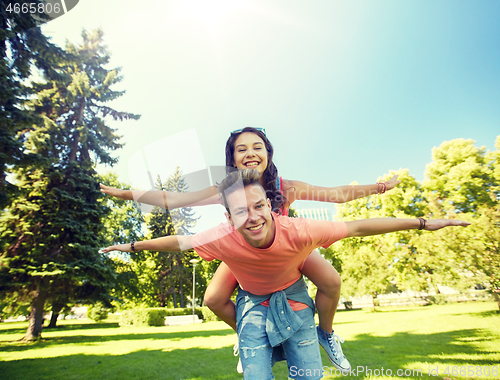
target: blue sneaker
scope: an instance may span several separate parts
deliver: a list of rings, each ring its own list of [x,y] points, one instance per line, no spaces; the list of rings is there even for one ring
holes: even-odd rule
[[[319,342],[321,346],[326,352],[328,356],[329,360],[335,368],[339,369],[343,374],[349,374],[351,369],[351,365],[343,353],[340,343],[344,343],[344,340],[339,336],[333,333],[328,333],[323,330],[317,325],[317,330]]]

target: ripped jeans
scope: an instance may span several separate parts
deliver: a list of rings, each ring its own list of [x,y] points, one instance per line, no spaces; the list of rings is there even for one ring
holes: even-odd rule
[[[273,355],[273,348],[270,344],[266,331],[267,307],[257,303],[241,320],[242,307],[237,307],[237,325],[240,357],[244,371],[244,380],[264,380],[273,379],[272,366],[277,359]],[[282,343],[281,346],[286,357],[289,373],[289,378],[300,380],[304,379],[313,380],[322,379],[322,363],[319,349],[317,333],[312,309],[308,308],[295,312],[304,322],[296,333]]]

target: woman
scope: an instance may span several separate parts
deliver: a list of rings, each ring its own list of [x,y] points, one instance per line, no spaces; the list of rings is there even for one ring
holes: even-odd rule
[[[330,188],[315,186],[303,182],[283,179],[278,176],[278,172],[273,160],[274,151],[271,142],[267,138],[264,130],[250,127],[232,132],[226,144],[226,168],[254,169],[261,173],[261,183],[271,201],[273,211],[287,215],[289,206],[296,200],[311,200],[337,203],[341,203],[390,190],[401,182],[395,176],[385,183],[369,185],[343,186]],[[342,370],[347,370],[351,367],[342,352],[340,345],[341,338],[333,334],[332,324],[340,296],[341,279],[337,271],[315,250],[309,256],[300,271],[317,286],[316,305],[318,312],[320,330],[324,331],[324,336],[319,336],[321,346],[325,349],[332,364]],[[145,192],[115,189],[101,185],[103,192],[122,199],[137,200],[141,202],[171,209],[191,205],[202,205],[220,203],[216,186],[200,191],[191,193]],[[221,263],[205,292],[205,304],[220,318],[236,331],[235,305],[230,298],[237,285],[236,279],[225,264]]]

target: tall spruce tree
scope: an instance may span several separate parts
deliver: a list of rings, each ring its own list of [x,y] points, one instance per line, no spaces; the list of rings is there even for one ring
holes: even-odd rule
[[[180,302],[180,306],[184,308],[184,301],[185,297],[184,292],[186,286],[192,285],[192,280],[190,275],[191,271],[191,267],[189,260],[194,255],[194,251],[191,251],[191,255],[187,256],[181,253],[172,252],[172,258],[174,270],[174,275],[177,280],[177,287],[179,294]],[[193,228],[196,224],[197,219],[194,215],[192,208],[186,207],[169,211],[173,225],[174,233],[178,235],[190,235],[190,228]],[[175,171],[168,179],[166,185],[167,191],[181,193],[189,191],[189,188],[183,177],[182,172],[179,167],[176,167]]]
[[[38,27],[35,19],[28,13],[7,12],[7,7],[10,1],[1,1],[0,12],[0,210],[5,208],[16,194],[16,186],[7,179],[7,171],[13,166],[19,166],[25,163],[22,140],[17,138],[18,133],[30,130],[37,121],[37,116],[23,106],[26,99],[33,93],[33,89],[25,83],[35,69],[39,70],[49,77],[58,76],[52,67],[62,60],[62,50],[49,42],[48,38],[43,35]],[[21,6],[25,4],[42,3],[38,0],[29,1],[21,0],[15,2]]]
[[[148,260],[140,266],[147,268],[153,268],[153,274],[146,274],[153,283],[147,287],[155,293],[148,298],[154,299],[154,304],[149,306],[156,306],[165,307],[170,297],[172,297],[174,303],[174,307],[177,307],[177,299],[175,290],[174,269],[171,252],[147,251],[145,254]],[[169,210],[158,207],[154,207],[146,219],[147,226],[150,234],[150,238],[156,238],[175,234]],[[158,175],[155,186],[160,190],[165,190],[164,186],[159,175]],[[152,263],[154,266],[147,265]]]
[[[191,266],[188,261],[197,255],[193,252],[187,255],[180,252],[162,252],[150,251],[145,253],[145,261],[140,265],[143,270],[142,279],[148,278],[154,281],[154,285],[150,285],[146,287],[156,293],[157,297],[148,297],[148,299],[155,299],[153,306],[159,305],[165,307],[171,298],[174,308],[185,306],[185,300],[184,289],[192,287],[191,272]],[[175,234],[182,235],[190,234],[189,230],[197,223],[191,208],[181,208],[173,210],[166,210],[155,206],[146,220],[151,239]],[[173,192],[188,192],[188,187],[182,175],[181,169],[177,168],[164,184],[158,175],[156,186],[159,190],[165,190]],[[152,268],[154,275],[149,272]]]
[[[18,135],[18,142],[22,143],[30,164],[15,167],[12,171],[16,175],[20,192],[2,221],[1,232],[2,254],[0,258],[0,292],[20,292],[31,299],[30,323],[24,339],[28,341],[40,338],[42,328],[44,307],[47,300],[59,304],[74,300],[90,300],[105,299],[107,291],[116,280],[112,264],[108,258],[98,253],[99,248],[103,246],[102,219],[109,210],[97,200],[101,197],[91,155],[101,163],[113,164],[115,160],[109,152],[120,147],[119,138],[106,123],[107,115],[115,120],[138,119],[137,115],[116,111],[105,104],[121,96],[124,92],[114,91],[110,88],[119,81],[118,69],[109,70],[104,67],[109,61],[109,54],[102,41],[103,32],[98,30],[90,34],[84,31],[82,45],[67,44],[65,59],[53,67],[59,76],[46,77],[46,83],[34,85],[37,90],[37,97],[26,105],[42,122],[35,125],[26,133]]]

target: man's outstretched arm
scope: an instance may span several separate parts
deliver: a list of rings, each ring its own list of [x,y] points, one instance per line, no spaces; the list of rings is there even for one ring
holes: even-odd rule
[[[372,219],[368,219],[346,222],[348,229],[348,233],[347,237],[355,237],[368,236],[405,230],[415,229],[419,229],[421,225],[421,221],[417,219],[378,218],[374,218]],[[430,219],[425,221],[425,225],[422,229],[429,231],[434,231],[445,227],[454,226],[460,226],[465,227],[471,224],[463,220],[440,219]]]

